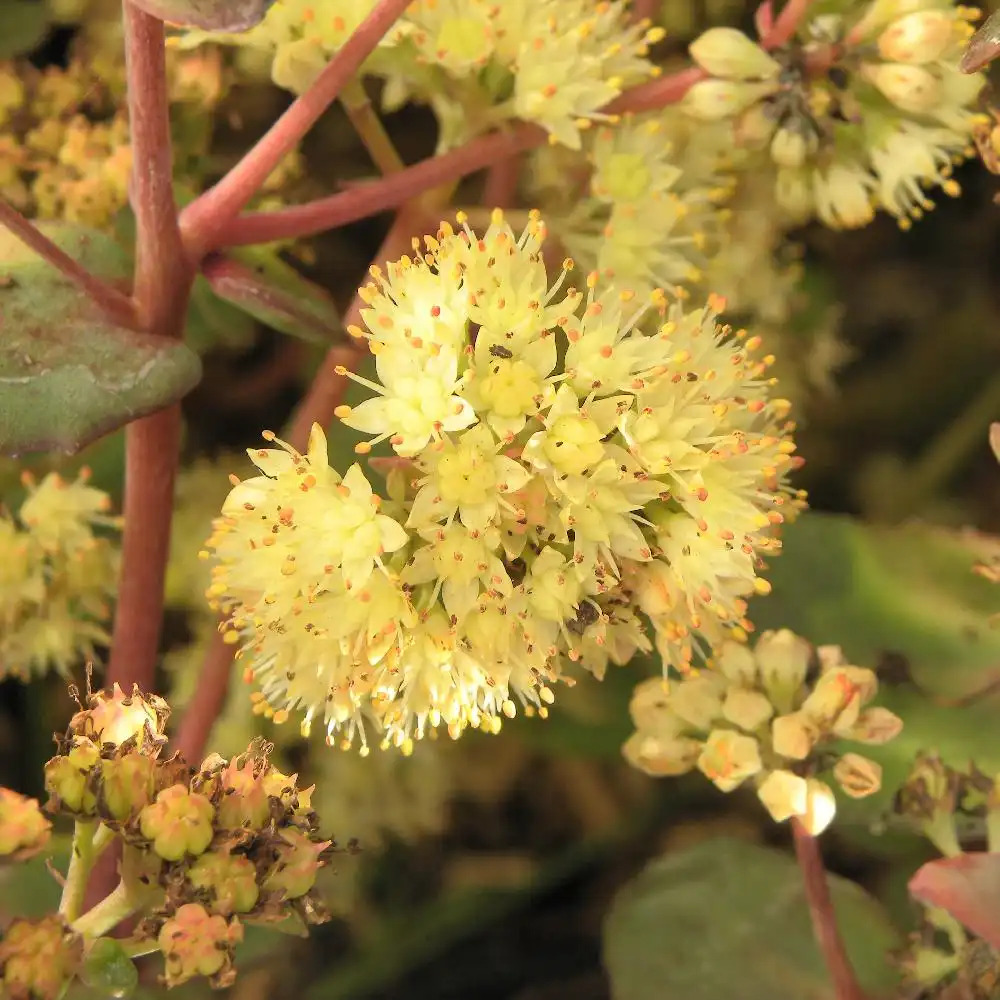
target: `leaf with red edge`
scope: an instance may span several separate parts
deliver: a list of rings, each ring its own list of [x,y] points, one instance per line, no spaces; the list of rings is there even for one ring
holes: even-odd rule
[[[201,271],[218,297],[252,316],[264,324],[283,333],[310,341],[326,344],[343,336],[343,329],[337,308],[325,291],[299,274],[295,269],[274,257],[253,267],[231,257],[213,256],[203,266]]]
[[[940,859],[927,863],[918,870],[909,882],[910,893],[920,902],[943,909],[974,933],[996,948],[1000,948],[1000,853],[967,853],[957,857]]]
[[[141,333],[113,324],[76,285],[5,229],[0,229],[0,452],[14,456],[31,451],[58,450],[72,452],[112,430],[176,402],[197,383],[201,373],[198,357],[180,342]],[[94,274],[113,282],[128,278],[124,253],[108,235],[72,224],[52,223],[39,226],[52,241]]]
[[[171,24],[224,32],[243,32],[257,25],[266,15],[275,0],[132,0],[137,7]]]

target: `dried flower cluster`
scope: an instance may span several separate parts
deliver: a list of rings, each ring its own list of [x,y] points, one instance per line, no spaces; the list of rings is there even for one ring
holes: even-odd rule
[[[104,626],[111,612],[109,603],[115,592],[118,554],[108,538],[95,534],[95,528],[115,528],[119,521],[110,515],[110,499],[106,493],[87,485],[88,473],[85,469],[72,483],[51,472],[37,483],[29,476],[23,477],[29,493],[15,518],[0,510],[0,676],[15,676],[26,680],[32,673],[54,668],[64,673],[81,658],[94,656],[94,647],[109,641]]]
[[[637,731],[624,746],[624,754],[631,764],[654,776],[676,776],[697,768],[721,790],[729,792],[752,780],[762,803],[777,823],[796,816],[813,835],[822,832],[834,818],[836,805],[831,787],[814,775],[832,764],[833,777],[845,794],[858,799],[879,791],[882,769],[873,761],[853,752],[838,753],[831,744],[840,739],[875,745],[892,740],[903,723],[887,709],[868,705],[878,690],[874,671],[846,664],[838,647],[813,647],[787,630],[763,633],[753,650],[743,643],[725,642],[711,668],[673,684],[654,677],[638,685],[629,708]]]
[[[232,761],[211,755],[195,770],[176,755],[168,756],[164,730],[169,711],[164,700],[135,691],[127,697],[117,688],[91,696],[75,716],[44,771],[49,811],[76,820],[73,853],[59,916],[40,921],[16,920],[0,945],[0,977],[16,996],[55,999],[78,969],[80,956],[127,917],[141,918],[128,941],[138,952],[161,950],[165,960],[165,983],[172,986],[196,976],[208,976],[217,987],[233,979],[233,947],[241,940],[243,923],[316,923],[326,916],[313,891],[317,873],[334,849],[332,841],[320,839],[308,790],[269,764],[269,747],[259,739]],[[9,793],[0,800],[0,845],[15,850],[38,847],[48,828],[28,799],[21,803]],[[81,915],[83,893],[92,862],[117,839],[122,844],[121,883],[109,896]]]

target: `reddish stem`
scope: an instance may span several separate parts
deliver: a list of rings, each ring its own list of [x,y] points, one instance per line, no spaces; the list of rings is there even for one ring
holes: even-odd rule
[[[778,17],[774,20],[772,28],[765,37],[761,39],[762,46],[766,49],[778,48],[788,43],[793,37],[809,5],[812,0],[788,0]]]
[[[633,0],[631,7],[630,16],[633,21],[640,22],[647,20],[654,21],[659,11],[663,0]]]
[[[222,641],[222,634],[216,634],[213,638],[200,672],[196,693],[184,712],[174,742],[187,761],[194,763],[202,760],[212,728],[224,705],[228,691],[236,648]],[[367,349],[363,341],[356,345],[331,347],[316,373],[312,384],[293,415],[284,437],[293,447],[303,450],[307,447],[310,430],[315,422],[325,427],[332,420],[334,409],[340,404],[349,379],[336,373],[336,368],[342,365],[350,370],[356,368]],[[373,259],[373,263],[381,264],[409,246],[408,239],[412,229],[403,216],[412,218],[408,212],[401,212]],[[361,298],[356,296],[342,319],[345,327],[360,322]]]
[[[311,86],[299,96],[265,134],[215,186],[203,194],[183,211],[181,222],[189,252],[195,259],[219,245],[215,237],[218,230],[227,226],[260,188],[271,173],[319,119],[408,6],[410,0],[380,0],[375,7],[333,57]]]
[[[520,158],[516,153],[502,159],[489,168],[485,181],[482,199],[482,203],[489,208],[502,208],[509,207],[513,202],[516,194],[520,167]]]
[[[866,1000],[853,971],[838,929],[830,891],[817,839],[809,833],[798,819],[793,819],[792,824],[796,854],[801,872],[815,935],[834,986],[835,997],[839,1000]]]
[[[102,311],[113,322],[122,326],[135,327],[137,322],[136,311],[129,297],[88,271],[55,244],[12,206],[0,198],[0,223],[10,230],[21,241],[78,286]]]
[[[634,112],[656,110],[679,101],[695,83],[707,77],[706,73],[698,67],[691,67],[672,74],[661,77],[636,86],[623,93],[604,110],[611,113]]]
[[[152,333],[175,338],[181,337],[193,275],[184,258],[172,188],[172,162],[166,82],[164,24],[126,0],[123,14],[131,137],[134,160],[131,196],[137,227],[136,266],[133,297],[142,327]],[[147,691],[152,689],[162,618],[164,583],[181,427],[180,407],[176,405],[129,424],[126,430],[126,461],[122,565],[107,683],[120,682],[127,690],[134,682]]]
[[[534,125],[520,125],[507,132],[498,132],[480,137],[454,151],[430,158],[384,178],[322,199],[272,212],[251,213],[238,217],[218,235],[217,243],[227,246],[253,244],[293,236],[313,235],[399,206],[424,192],[485,168],[501,158],[538,145],[545,141],[545,132]]]

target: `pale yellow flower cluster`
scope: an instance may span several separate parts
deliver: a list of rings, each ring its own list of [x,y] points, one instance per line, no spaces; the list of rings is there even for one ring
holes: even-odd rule
[[[394,448],[386,501],[378,498],[358,464],[342,476],[328,466],[324,434],[316,426],[306,455],[286,446],[249,453],[263,474],[235,486],[207,546],[217,560],[209,595],[231,618],[230,633],[277,719],[295,710],[324,722],[331,740],[366,743],[365,720],[400,747],[442,725],[456,738],[468,725],[494,731],[521,708],[545,715],[556,683],[573,661],[596,674],[648,647],[647,620],[666,665],[686,670],[697,650],[743,628],[747,595],[768,590],[757,574],[762,553],[778,551],[772,528],[799,505],[783,482],[794,461],[785,400],[770,398],[769,357],[759,357],[759,339],[717,325],[713,307],[686,312],[657,293],[646,301],[588,275],[585,290],[569,285],[570,261],[550,280],[542,253],[546,227],[536,216],[518,237],[498,212],[484,235],[446,225],[362,288],[364,329],[352,329],[374,352],[378,382],[352,376],[373,391],[372,399],[337,411],[344,423],[373,437],[356,448],[361,455],[383,440]]]
[[[104,626],[110,615],[109,603],[116,590],[117,552],[108,538],[95,535],[96,526],[115,527],[117,520],[109,516],[110,498],[101,491],[86,485],[86,471],[71,483],[50,472],[39,484],[25,476],[29,492],[16,519],[0,512],[0,675],[28,679],[32,673],[54,668],[64,673],[80,661],[94,656],[94,647],[109,641]]]
[[[627,3],[617,0],[509,0],[416,0],[381,42],[366,64],[366,71],[386,78],[385,102],[391,108],[413,98],[432,105],[441,126],[440,147],[448,147],[513,117],[537,123],[547,130],[554,141],[579,149],[581,130],[607,117],[599,111],[627,86],[656,74],[646,55],[649,44],[662,37],[662,31],[629,20]],[[191,31],[180,42],[187,47],[211,40],[264,52],[271,60],[271,76],[278,85],[301,93],[375,5],[372,0],[277,0],[263,22],[248,32],[235,35]]]
[[[799,37],[786,47],[767,53],[736,28],[711,27],[690,46],[692,58],[710,77],[692,86],[684,101],[684,109],[698,120],[731,122],[733,144],[758,150],[774,172],[778,204],[801,222],[813,216],[836,229],[867,225],[878,207],[894,215],[905,228],[932,206],[925,189],[938,187],[951,196],[960,190],[952,175],[953,165],[972,153],[972,131],[979,119],[973,106],[984,81],[981,75],[961,74],[958,63],[972,30],[969,21],[978,12],[943,0],[867,0],[844,5],[844,13],[830,13],[826,8],[803,20]]]
[[[725,793],[751,782],[763,804],[777,823],[795,817],[814,835],[823,831],[833,819],[837,807],[830,785],[816,776],[835,741],[844,740],[876,745],[889,741],[899,733],[902,723],[889,709],[869,705],[878,690],[874,671],[847,664],[838,647],[814,648],[788,630],[763,633],[752,650],[744,643],[724,642],[711,668],[675,683],[654,678],[637,685],[630,708],[636,731],[622,749],[628,762],[652,776],[676,776],[697,768]],[[833,778],[846,795],[859,799],[880,789],[881,769],[877,763],[851,751],[839,754],[832,768]]]

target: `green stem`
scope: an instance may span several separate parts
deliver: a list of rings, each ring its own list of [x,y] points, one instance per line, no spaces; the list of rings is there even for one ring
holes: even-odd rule
[[[357,77],[345,85],[339,97],[354,128],[375,164],[384,176],[403,170],[406,166],[385,129],[381,119],[374,109],[361,81]]]
[[[88,878],[93,866],[94,856],[94,838],[98,821],[91,819],[75,821],[68,869],[58,910],[70,923],[79,917],[82,906]]]
[[[137,958],[160,951],[158,942],[155,938],[149,939],[136,940],[131,939],[124,939],[119,942],[125,954],[132,958]]]
[[[71,926],[74,931],[88,938],[96,938],[105,935],[123,921],[138,911],[141,904],[129,890],[124,881],[121,881],[113,891],[85,914],[74,921]]]

